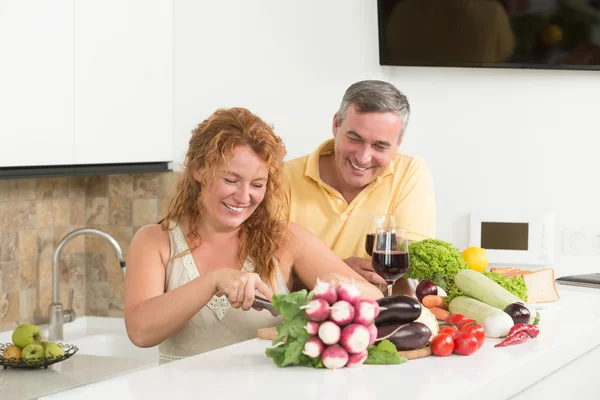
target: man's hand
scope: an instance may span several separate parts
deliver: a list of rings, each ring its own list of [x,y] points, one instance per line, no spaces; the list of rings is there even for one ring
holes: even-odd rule
[[[358,257],[351,257],[343,261],[349,266],[356,272],[368,281],[374,285],[386,285],[386,281],[382,277],[375,273],[372,267],[372,261],[367,259],[363,259]]]

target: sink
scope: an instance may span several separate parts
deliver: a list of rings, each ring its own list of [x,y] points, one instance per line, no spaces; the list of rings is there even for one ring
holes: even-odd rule
[[[157,364],[159,358],[158,351],[158,347],[146,348],[140,348],[134,345],[128,338],[123,318],[83,316],[70,323],[64,324],[64,338],[61,342],[65,344],[75,345],[79,349],[77,354],[82,354],[94,356],[122,358],[139,360],[143,364]],[[0,343],[12,342],[12,331],[0,332]],[[48,337],[48,325],[39,325],[42,330],[42,335],[45,341]]]

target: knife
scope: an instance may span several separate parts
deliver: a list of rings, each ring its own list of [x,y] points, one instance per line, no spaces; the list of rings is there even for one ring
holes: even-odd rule
[[[280,312],[274,308],[273,304],[265,298],[255,295],[255,299],[252,305],[253,308],[264,309],[268,310],[273,316],[277,316],[280,315]],[[227,297],[228,297],[226,293],[225,295]]]

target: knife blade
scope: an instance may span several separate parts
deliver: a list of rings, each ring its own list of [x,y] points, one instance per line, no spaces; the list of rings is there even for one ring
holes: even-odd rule
[[[265,309],[270,312],[273,316],[279,316],[280,312],[274,308],[273,304],[271,302],[264,298],[260,296],[255,295],[255,298],[252,305],[253,308],[264,309]],[[228,298],[227,294],[224,295]]]

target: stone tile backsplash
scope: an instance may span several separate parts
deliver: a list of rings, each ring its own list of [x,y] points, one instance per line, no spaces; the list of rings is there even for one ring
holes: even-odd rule
[[[45,178],[14,180],[0,180],[0,331],[10,330],[22,323],[48,323],[48,306],[52,300],[52,267],[54,252],[61,240],[72,230],[84,227],[96,228],[107,232],[117,240],[125,257],[134,233],[143,225],[156,223],[165,210],[178,174],[174,172],[128,175],[124,174],[104,176]],[[59,299],[66,307],[70,288],[74,290],[74,308],[77,315],[123,316],[123,276],[113,249],[102,238],[86,235],[71,240],[62,250],[59,265],[60,287]]]

